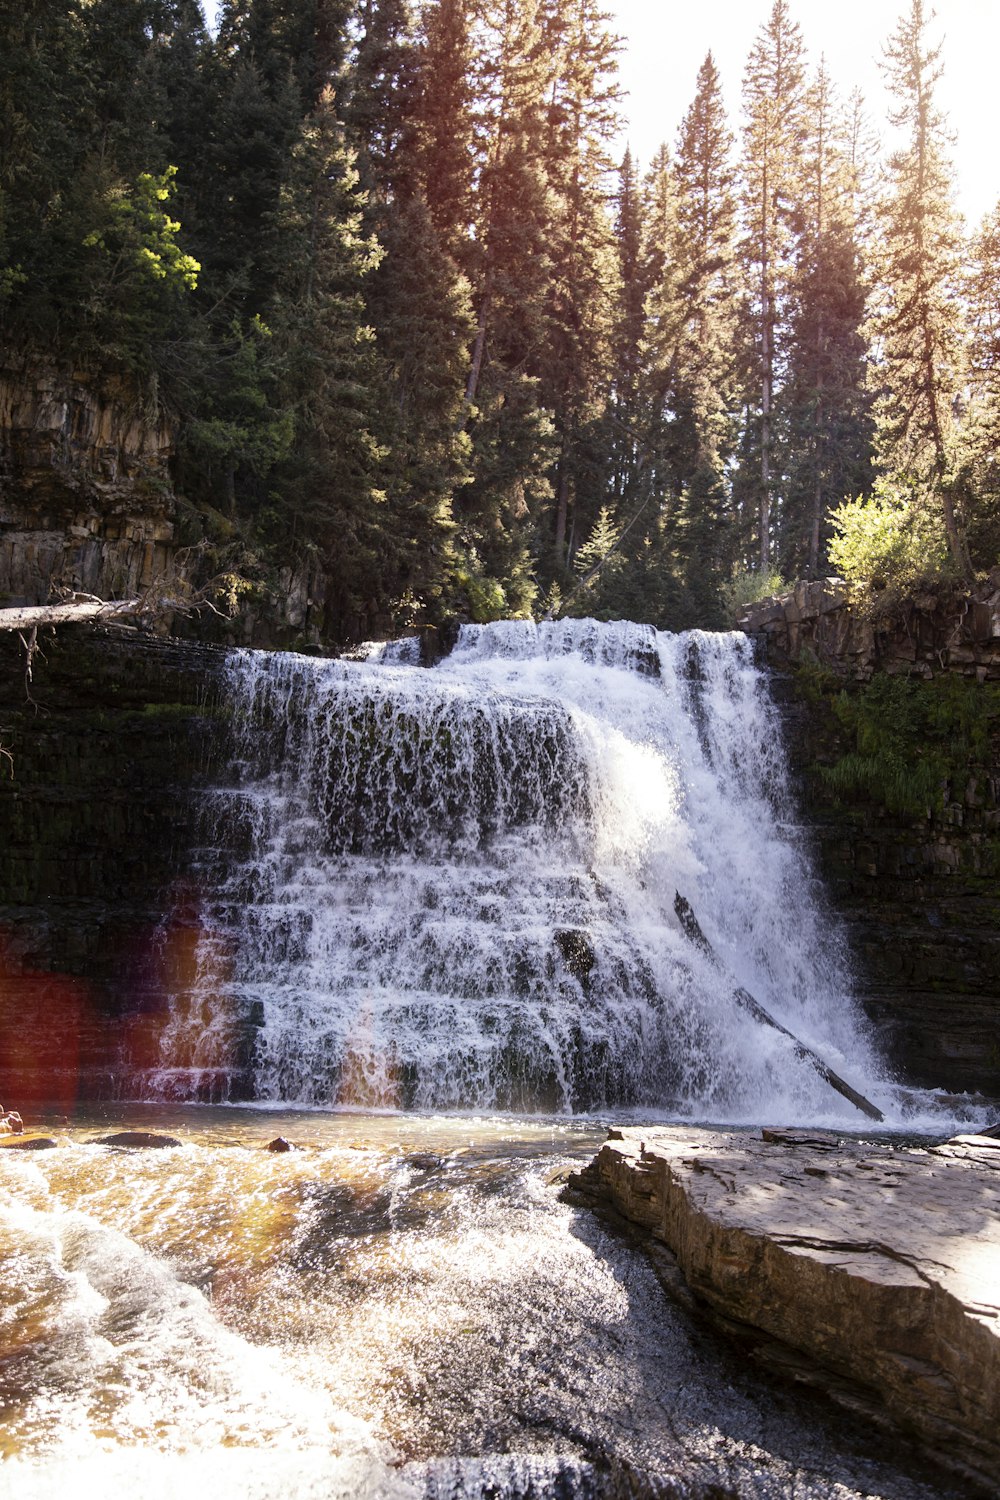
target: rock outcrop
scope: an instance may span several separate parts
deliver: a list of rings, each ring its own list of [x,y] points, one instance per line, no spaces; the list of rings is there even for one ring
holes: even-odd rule
[[[995,1493],[1000,1480],[1000,1142],[984,1137],[965,1137],[923,1150],[847,1143],[830,1134],[795,1131],[719,1134],[690,1128],[652,1128],[615,1133],[574,1185],[590,1198],[605,1203],[670,1248],[691,1292],[731,1331],[763,1338],[790,1352],[786,1367],[908,1434],[940,1461]]]
[[[225,656],[214,649],[160,640],[120,627],[67,626],[40,636],[29,699],[24,686],[24,655],[16,634],[0,634],[0,742],[11,758],[0,758],[0,1100],[16,1099],[21,1110],[44,1102],[68,1111],[79,1098],[108,1096],[124,1041],[153,1034],[165,987],[180,983],[199,929],[198,890],[190,883],[190,852],[196,840],[199,786],[224,751],[225,729],[217,683]]]
[[[749,608],[742,624],[755,635],[783,710],[786,749],[800,782],[799,801],[825,884],[855,961],[857,994],[900,1076],[919,1085],[1000,1096],[1000,690],[1000,568],[975,593],[950,599],[915,598],[878,624],[848,609],[844,586],[834,579],[799,585],[792,592]],[[887,805],[875,794],[839,783],[827,773],[841,758],[861,749],[843,722],[842,705],[890,680],[908,691],[912,709],[937,724],[938,747],[947,740],[952,764],[937,797],[907,811]],[[904,724],[894,725],[915,757],[935,750]],[[984,709],[975,735],[970,736],[967,715],[977,705]]]
[[[125,598],[172,576],[174,566],[176,505],[168,474],[175,434],[162,412],[144,409],[135,394],[110,381],[100,390],[83,377],[25,363],[0,370],[0,604],[45,604],[57,589],[75,590],[109,598]]]
[[[946,598],[931,594],[915,596],[881,615],[851,609],[845,584],[838,578],[799,583],[790,591],[746,607],[737,627],[761,639],[769,663],[780,666],[811,660],[844,677],[867,681],[877,670],[929,677],[941,671],[957,672],[984,681],[1000,681],[1000,568],[994,568],[986,581],[968,593]]]

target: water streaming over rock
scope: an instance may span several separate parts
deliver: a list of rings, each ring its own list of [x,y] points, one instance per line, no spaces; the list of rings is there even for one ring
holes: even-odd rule
[[[0,1446],[6,1494],[37,1500],[65,1494],[255,1500],[762,1500],[960,1500],[961,1488],[920,1473],[919,1461],[856,1422],[776,1388],[740,1354],[721,1346],[665,1296],[644,1252],[559,1196],[565,1171],[589,1159],[604,1133],[583,1122],[221,1110],[160,1105],[119,1108],[121,1124],[156,1124],[182,1142],[172,1150],[130,1150],[93,1142],[108,1130],[107,1105],[69,1129],[53,1123],[59,1148],[43,1152],[0,1151]],[[298,1147],[284,1155],[262,1149],[276,1128]]]
[[[411,642],[359,662],[237,651],[228,665],[234,748],[231,776],[208,796],[190,900],[174,917],[190,938],[183,965],[174,961],[172,1010],[155,1065],[131,1085],[160,1098],[244,1098],[328,1105],[574,1111],[627,1107],[719,1118],[845,1118],[854,1112],[793,1055],[786,1040],[756,1023],[731,1000],[735,983],[746,986],[776,1017],[869,1091],[879,1087],[834,930],[826,920],[789,789],[775,707],[748,640],[739,634],[665,634],[633,624],[572,621],[465,626],[453,653],[432,669],[421,668]],[[726,970],[722,974],[692,948],[672,913],[676,890],[689,897]]]

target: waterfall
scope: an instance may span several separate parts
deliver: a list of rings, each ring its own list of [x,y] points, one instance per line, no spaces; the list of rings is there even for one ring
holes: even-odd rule
[[[576,1112],[624,1108],[704,1118],[844,1118],[852,1112],[792,1052],[786,1039],[754,1022],[731,998],[739,984],[837,1069],[868,1085],[879,1074],[850,996],[849,973],[796,820],[776,711],[748,640],[740,634],[666,634],[635,624],[575,621],[464,626],[453,653],[431,669],[420,666],[411,642],[384,648],[362,662],[236,651],[227,666],[234,750],[226,781],[208,794],[190,894],[163,943],[184,953],[173,961],[172,1009],[141,1087],[158,1098],[246,1098],[306,1105]],[[722,964],[716,968],[690,945],[672,913],[676,890],[688,896]]]

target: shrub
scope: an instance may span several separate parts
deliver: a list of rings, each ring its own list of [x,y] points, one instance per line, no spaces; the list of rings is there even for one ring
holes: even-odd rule
[[[870,498],[849,499],[831,513],[831,521],[837,534],[829,545],[829,559],[836,570],[853,588],[866,584],[879,591],[887,589],[900,595],[924,583],[946,579],[951,567],[940,509],[935,499],[918,498],[911,489],[884,479],[877,482]]]
[[[745,608],[749,605],[783,592],[787,589],[787,585],[776,569],[766,568],[759,570],[741,569],[736,571],[728,583],[724,584],[720,592],[724,612],[729,624],[735,624]]]

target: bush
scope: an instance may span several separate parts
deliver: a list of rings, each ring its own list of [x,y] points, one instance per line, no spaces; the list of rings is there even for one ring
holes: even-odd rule
[[[852,748],[832,766],[820,769],[823,779],[835,792],[850,799],[860,794],[880,804],[891,812],[921,816],[941,809],[947,795],[960,798],[970,773],[991,764],[991,745],[1000,725],[1000,687],[944,674],[928,682],[881,674],[853,693],[842,692],[833,704],[835,714],[852,742]]]
[[[949,555],[940,507],[932,497],[917,497],[913,491],[887,480],[878,480],[870,497],[846,501],[831,514],[831,521],[837,534],[829,545],[829,558],[835,570],[854,588],[866,584],[877,591],[888,590],[899,595],[931,581],[943,581],[950,573]]]
[[[776,569],[769,568],[759,570],[739,569],[720,591],[723,608],[727,621],[731,624],[735,624],[746,607],[759,601],[784,592],[788,586]]]

